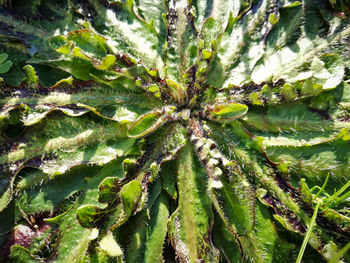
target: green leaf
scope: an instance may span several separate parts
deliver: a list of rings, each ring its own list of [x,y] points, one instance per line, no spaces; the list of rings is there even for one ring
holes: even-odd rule
[[[64,262],[78,260],[82,260],[88,252],[89,243],[98,238],[99,231],[95,228],[86,228],[82,227],[78,220],[79,218],[79,214],[80,206],[86,206],[99,203],[97,202],[98,192],[97,187],[99,182],[103,179],[103,173],[98,170],[93,172],[91,168],[90,170],[81,171],[77,170],[77,174],[84,173],[87,175],[86,171],[90,171],[91,175],[84,180],[77,183],[84,191],[78,198],[69,208],[68,210],[63,210],[64,212],[55,217],[48,219],[47,222],[54,224],[58,224],[58,230],[61,237],[58,241],[55,250],[58,256],[56,261],[60,262]],[[52,186],[57,188],[57,184]],[[73,175],[72,173],[74,183],[74,172]],[[63,182],[68,180],[64,179]]]
[[[341,249],[329,262],[332,263],[338,262],[338,261],[341,257],[342,255],[346,255],[344,254],[349,250],[350,246],[350,243],[349,243]]]
[[[251,11],[248,16],[243,16],[240,18],[239,23],[233,23],[231,26],[227,27],[221,39],[218,49],[218,58],[220,62],[220,66],[225,77],[222,87],[228,87],[231,85],[240,86],[245,83],[250,82],[251,77],[251,73],[255,65],[264,53],[264,44],[261,40],[263,37],[263,31],[260,29],[264,28],[266,22],[264,21],[263,17],[265,17],[268,10],[271,5],[271,1],[263,1],[259,7]],[[214,66],[218,67],[217,64]]]
[[[142,188],[141,184],[138,181],[134,180],[128,183],[129,184],[124,185],[120,191],[120,195],[123,203],[123,207],[125,212],[128,216],[132,215],[136,208],[139,200],[141,196]]]
[[[214,187],[212,182],[211,184],[209,180],[209,190],[211,194],[211,198],[221,218],[225,223],[231,232],[235,234],[240,236],[245,235],[252,231],[254,223],[254,218],[250,215],[255,213],[254,208],[255,207],[251,190],[245,180],[229,181],[221,178],[222,187]]]
[[[148,262],[163,262],[163,247],[167,230],[167,225],[169,214],[168,201],[165,195],[162,192],[157,198],[154,203],[148,202],[148,209],[139,214],[134,220],[130,222],[128,226],[132,232],[130,239],[126,247],[125,254],[126,261],[137,262],[137,261]]]
[[[173,173],[174,170],[176,170],[175,163],[173,162],[169,162],[164,164],[161,173],[162,173],[161,176],[162,180],[163,188],[172,198],[176,200],[178,196],[178,193],[176,189],[176,174]]]
[[[241,1],[215,1],[211,2],[199,1],[191,1],[192,6],[195,7],[196,13],[195,22],[196,30],[200,30],[204,21],[209,17],[213,17],[214,19],[219,21],[225,28],[229,21],[229,16],[238,17],[239,13],[242,9],[247,7],[248,3]]]
[[[8,185],[3,185],[1,191],[2,189],[2,193],[0,199],[0,212],[3,212],[4,210],[9,204],[12,198],[13,192],[13,184],[15,177],[15,176],[6,184]]]
[[[312,58],[316,57],[317,52],[321,52],[334,42],[338,41],[344,35],[348,34],[350,27],[345,27],[337,34],[332,34],[333,32],[325,39],[316,35],[314,28],[304,27],[305,33],[301,35],[297,42],[290,45],[287,45],[279,50],[273,50],[267,51],[266,57],[259,61],[259,62],[254,69],[252,75],[252,80],[257,83],[260,83],[264,81],[271,81],[275,82],[279,79],[282,78],[288,81],[295,81],[302,78],[308,78],[305,76],[312,76],[312,72],[307,69],[304,69],[302,63],[308,58]],[[339,81],[342,77],[343,71],[341,64],[337,61],[338,70],[328,82],[324,89],[333,88],[340,83]],[[337,60],[333,58],[328,60],[330,64],[332,61]],[[331,71],[334,64],[330,66]],[[295,31],[295,27],[290,29]],[[271,47],[275,49],[275,45]],[[317,79],[317,74],[314,73]],[[294,8],[301,8],[299,6]],[[289,20],[288,23],[292,25]]]
[[[332,89],[338,86],[342,81],[344,74],[344,70],[342,62],[338,54],[324,54],[321,58],[325,64],[325,66],[330,75],[327,79],[323,86],[323,89],[327,90]]]
[[[163,54],[164,34],[157,34],[153,27],[150,27],[150,25],[136,14],[137,5],[130,1],[129,6],[125,3],[116,3],[115,6],[119,6],[115,9],[103,9],[103,17],[106,18],[103,25],[104,29],[104,33],[106,33],[112,37],[114,47],[112,49],[116,52],[129,55],[134,58],[141,59],[147,68],[159,68],[161,77],[164,77],[164,67]],[[162,10],[166,7],[161,3],[156,6],[156,12],[158,16],[162,14]],[[145,9],[145,3],[141,2],[141,6]],[[160,19],[158,18],[157,24],[160,26]]]
[[[28,133],[27,137],[30,143],[21,146],[6,155],[0,155],[0,163],[3,164],[7,161],[7,165],[14,168],[16,172],[26,166],[37,167],[41,169],[46,175],[31,181],[30,184],[34,185],[40,181],[47,180],[58,174],[62,174],[73,167],[86,163],[104,164],[110,162],[119,156],[139,152],[134,143],[134,139],[128,139],[120,141],[110,140],[102,144],[98,141],[102,138],[95,135],[101,132],[97,125],[94,130],[86,131],[82,121],[74,120],[67,118],[64,120],[56,121],[45,123]],[[7,185],[1,200],[2,210],[6,207],[13,195],[13,181],[16,176],[12,176]],[[57,154],[60,157],[54,157],[41,161],[36,161],[43,156],[49,155],[53,153]],[[114,134],[117,127],[112,124],[110,132]],[[77,127],[75,131],[69,129],[73,123]],[[79,151],[80,145],[86,145]],[[42,133],[43,139],[35,139],[41,136]],[[66,149],[77,149],[73,152]],[[57,130],[57,124],[62,128]],[[41,130],[44,126],[47,130]],[[104,136],[107,136],[107,129]]]
[[[74,56],[69,59],[63,59],[51,60],[47,62],[45,61],[33,61],[33,63],[43,64],[47,64],[56,67],[73,75],[75,78],[86,81],[88,80],[92,80],[95,76],[103,78],[108,77],[116,78],[118,76],[116,72],[105,71],[101,69],[96,68],[92,62],[92,61],[85,57],[78,56]]]
[[[116,199],[118,191],[117,186],[118,181],[119,181],[117,177],[107,177],[100,183],[99,188],[99,202],[104,203],[106,202],[111,203]]]
[[[222,27],[219,21],[218,21],[213,18],[208,18],[204,23],[200,32],[200,39],[204,41],[204,45],[203,48],[209,49],[213,48],[213,41],[217,40],[218,37],[221,32],[222,34]]]
[[[270,14],[269,17],[269,22],[273,25],[277,24],[278,20],[279,20],[279,16],[278,16],[274,14]]]
[[[145,262],[163,262],[163,246],[165,239],[167,231],[167,225],[169,213],[168,208],[168,201],[162,193],[159,198],[154,205],[153,210],[152,208],[151,214],[155,216],[151,219],[154,219],[150,222],[151,224],[151,228],[145,245],[146,249],[145,254]]]
[[[349,79],[349,19],[344,0],[333,6],[324,1],[186,0],[172,1],[128,0],[36,1],[5,1],[0,12],[0,201],[0,262],[8,262],[200,262],[295,262],[303,238],[313,220],[312,215],[318,213],[302,260],[316,262],[336,258],[345,262],[350,260],[346,252],[349,235],[349,129],[350,104]],[[318,204],[318,212],[313,209]]]
[[[0,74],[1,74],[5,73],[9,71],[13,64],[12,61],[9,60],[4,63],[1,63],[0,66]]]
[[[80,209],[77,212],[77,218],[79,221],[79,222],[83,227],[90,228],[94,227],[99,219],[99,215],[100,213],[97,207],[93,205],[85,205],[78,208]]]
[[[24,70],[27,77],[23,81],[27,84],[33,86],[37,86],[39,81],[35,71],[33,67],[31,65],[27,65],[23,67],[23,71]]]
[[[206,182],[203,171],[194,157],[190,146],[188,143],[179,154],[178,165],[178,171],[177,175],[178,179],[179,203],[179,207],[170,217],[168,225],[170,238],[176,247],[181,247],[178,250],[178,257],[184,260],[194,262],[197,258],[201,258],[211,262],[218,262],[218,252],[211,245],[208,239],[209,235],[210,224],[213,219],[213,213],[211,209],[211,203],[208,196],[204,195]]]
[[[8,56],[9,55],[5,53],[1,53],[3,54],[0,54],[0,64],[2,64],[7,60]]]
[[[185,98],[185,91],[183,87],[182,87],[177,83],[173,81],[167,79],[166,81],[168,90],[169,90],[170,95],[174,98],[174,100],[178,102],[179,103],[183,103]]]
[[[194,65],[198,51],[198,47],[196,39],[196,30],[193,24],[194,15],[191,13],[187,0],[181,0],[174,3],[174,5],[169,7],[168,11],[168,15],[166,18],[166,23],[168,30],[168,37],[166,45],[165,61],[166,73],[170,79],[179,83],[183,80],[183,76],[190,67]]]
[[[155,130],[164,123],[165,120],[162,117],[162,115],[160,111],[156,111],[154,112],[148,113],[142,116],[133,123],[128,132],[128,135],[131,137],[136,138],[144,136],[151,132]]]
[[[242,257],[240,248],[240,244],[237,239],[229,230],[224,223],[221,218],[218,217],[218,214],[215,214],[215,223],[213,227],[213,241],[216,248],[221,251],[221,258],[225,260],[229,260],[234,262],[238,262],[242,261]]]
[[[107,52],[109,48],[107,45],[107,40],[101,36],[95,33],[90,26],[91,25],[85,24],[86,29],[83,29],[78,31],[74,31],[69,34],[67,38],[67,41],[73,41],[76,46],[80,48],[89,56],[93,56],[101,59],[107,55]]]
[[[113,69],[113,67],[115,64],[116,60],[115,56],[108,54],[101,62],[100,69],[105,70],[109,70]]]
[[[108,232],[106,236],[102,238],[102,239],[100,242],[100,246],[102,250],[106,252],[109,256],[114,257],[122,257],[123,253],[120,247],[114,239],[113,236],[112,232]]]
[[[11,247],[11,255],[12,259],[17,261],[18,262],[27,262],[32,263],[37,262],[27,249],[22,246],[18,245],[15,245]]]
[[[291,164],[289,168],[292,174],[298,174],[302,172],[304,177],[312,181],[323,181],[326,177],[328,173],[332,172],[332,181],[334,180],[339,182],[343,178],[347,178],[346,170],[349,168],[349,161],[346,156],[348,155],[348,143],[341,138],[335,136],[330,139],[318,140],[314,143],[311,142],[307,143],[304,138],[304,144],[297,140],[293,140],[289,141],[284,138],[279,145],[277,141],[275,145],[268,145],[268,142],[265,143],[266,152],[271,161],[280,163],[283,162],[288,162]],[[343,156],[343,159],[340,159],[339,156]],[[346,132],[348,134],[347,129]]]
[[[248,109],[247,105],[236,103],[229,103],[225,104],[216,104],[212,106],[211,105],[207,105],[204,110],[204,114],[206,114],[207,115],[209,119],[217,121],[231,121],[235,119],[239,118],[247,113]]]
[[[255,219],[256,221],[253,232],[246,236],[240,237],[240,241],[243,247],[247,254],[257,262],[290,262],[290,258],[288,256],[293,248],[293,245],[289,244],[279,237],[274,224],[268,219],[269,217],[267,209],[260,203],[258,201],[256,204]]]
[[[65,92],[53,91],[46,95],[37,95],[32,91],[28,93],[23,97],[10,97],[0,100],[0,104],[2,107],[0,118],[4,118],[8,116],[11,111],[26,105],[26,111],[23,112],[23,123],[28,126],[36,123],[43,119],[45,116],[53,111],[61,111],[70,116],[79,116],[91,111],[98,115],[124,123],[135,121],[137,117],[151,109],[148,105],[163,105],[160,101],[151,95],[145,94],[143,95],[136,91],[133,83],[123,78],[111,82],[108,86],[105,84],[101,84],[105,89],[101,89],[98,85],[88,85],[77,93],[73,89],[69,89]],[[72,82],[69,79],[69,82],[63,81],[57,84],[55,88],[63,87]],[[126,102],[129,106],[123,106]]]

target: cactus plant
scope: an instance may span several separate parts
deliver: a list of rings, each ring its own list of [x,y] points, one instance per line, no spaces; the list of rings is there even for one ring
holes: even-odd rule
[[[36,1],[3,1],[0,13],[0,51],[3,62],[8,58],[6,69],[0,72],[3,81],[0,88],[0,261],[29,262],[296,262],[347,261],[350,237],[350,146],[350,48],[350,20],[346,12],[340,16],[329,1],[260,0],[168,1],[71,0]]]

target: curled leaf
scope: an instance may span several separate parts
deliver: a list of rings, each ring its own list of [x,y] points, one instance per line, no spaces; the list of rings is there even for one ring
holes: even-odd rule
[[[174,98],[173,99],[179,103],[183,103],[184,100],[186,95],[183,87],[177,83],[168,79],[166,81],[169,91],[170,95]]]
[[[78,208],[77,213],[77,218],[81,226],[88,228],[93,228],[98,220],[99,218],[99,208],[93,205],[87,204],[89,205],[85,205]]]
[[[129,216],[134,212],[138,204],[138,202],[141,197],[142,191],[142,187],[141,185],[138,181],[134,180],[128,183],[129,184],[124,185],[120,192],[120,195],[122,200],[125,213]]]
[[[107,236],[104,236],[100,242],[100,246],[102,250],[106,252],[109,256],[114,257],[120,257],[124,254],[123,253],[120,247],[113,237],[113,235],[111,231],[108,231],[106,235]]]
[[[12,61],[8,60],[7,61],[8,55],[9,54],[4,53],[2,54],[0,54],[0,74],[1,74],[5,73],[9,71],[13,64]]]
[[[238,103],[230,102],[229,103],[221,104],[207,105],[205,106],[204,113],[209,119],[216,121],[231,121],[236,119],[239,118],[247,113],[248,109],[246,105]]]
[[[166,107],[161,110],[163,111],[155,110],[152,112],[143,115],[138,118],[131,126],[128,131],[128,136],[133,138],[137,138],[142,137],[154,131],[159,127],[164,124],[174,111],[174,107]]]
[[[99,196],[98,198],[99,202],[103,203],[106,202],[110,203],[114,201],[116,199],[117,193],[117,188],[118,178],[116,177],[107,177],[100,183],[99,188]]]
[[[164,123],[164,119],[162,117],[161,113],[158,111],[153,111],[155,112],[148,113],[138,118],[132,125],[128,132],[128,136],[130,137],[137,138],[142,137],[153,131],[158,128],[158,127]]]

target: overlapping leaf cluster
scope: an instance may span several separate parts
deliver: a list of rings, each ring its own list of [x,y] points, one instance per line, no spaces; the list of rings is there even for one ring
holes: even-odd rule
[[[295,262],[306,231],[309,244],[304,255],[305,262],[336,259],[345,262],[350,258],[345,252],[350,239],[350,177],[350,121],[350,21],[346,14],[339,15],[328,1],[303,1],[283,0],[147,1],[75,0],[37,1],[8,1],[0,10],[0,133],[0,261],[29,262],[284,262]]]

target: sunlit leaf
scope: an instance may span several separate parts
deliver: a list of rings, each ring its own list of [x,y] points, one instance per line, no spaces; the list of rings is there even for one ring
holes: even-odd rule
[[[348,250],[350,237],[350,83],[350,19],[347,1],[285,0],[194,0],[164,1],[160,0],[8,1],[0,3],[0,262],[295,262],[350,261]]]

